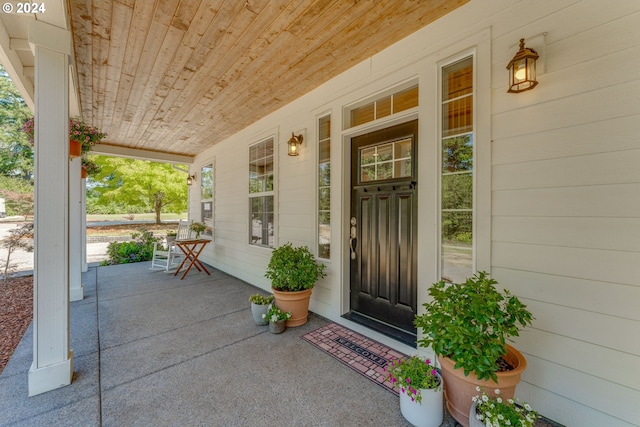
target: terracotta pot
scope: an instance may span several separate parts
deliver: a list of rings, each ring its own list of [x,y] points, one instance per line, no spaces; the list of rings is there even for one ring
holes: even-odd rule
[[[82,179],[86,179],[87,177],[87,170],[83,167],[82,166],[81,173],[81,177]]]
[[[69,157],[71,158],[75,158],[80,157],[82,150],[82,144],[79,142],[74,140],[70,140],[69,143]]]
[[[503,357],[514,369],[510,371],[497,373],[498,381],[479,380],[473,371],[466,377],[462,368],[454,369],[455,362],[447,357],[439,357],[444,381],[445,397],[448,410],[457,421],[465,427],[469,427],[469,413],[473,397],[479,394],[475,387],[480,386],[491,398],[495,389],[500,389],[500,395],[503,399],[514,398],[516,386],[520,381],[521,374],[526,369],[527,363],[523,355],[518,350],[507,344],[507,354]]]
[[[288,292],[280,291],[272,288],[275,299],[276,306],[285,312],[291,312],[292,314],[291,318],[286,321],[286,327],[294,327],[302,325],[306,323],[308,318],[308,308],[312,289],[308,289],[300,291]]]

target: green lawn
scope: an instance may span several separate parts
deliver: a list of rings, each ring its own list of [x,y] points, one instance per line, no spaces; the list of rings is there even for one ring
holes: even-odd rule
[[[129,215],[123,214],[87,214],[86,217],[87,221],[120,221],[129,220]],[[171,220],[172,221],[176,221],[180,219],[187,219],[187,213],[178,214],[176,213],[162,213],[161,216],[161,221],[163,222]],[[143,214],[133,214],[133,220],[138,221],[155,221],[155,213],[145,213]]]

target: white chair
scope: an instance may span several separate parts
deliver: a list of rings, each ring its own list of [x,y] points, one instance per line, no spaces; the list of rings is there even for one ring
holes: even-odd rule
[[[168,273],[172,269],[178,267],[182,261],[184,255],[173,241],[167,241],[166,243],[160,242],[154,243],[154,248],[152,257],[150,270],[163,270]],[[190,238],[191,232],[187,221],[180,220],[177,231],[176,240],[185,240]]]

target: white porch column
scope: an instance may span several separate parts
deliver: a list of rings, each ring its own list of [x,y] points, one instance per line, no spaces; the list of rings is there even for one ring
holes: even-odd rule
[[[88,270],[87,255],[86,216],[86,179],[83,178],[81,188],[81,260],[82,264],[81,271],[86,273]]]
[[[39,21],[31,21],[29,27],[29,40],[35,51],[35,213],[34,217],[35,233],[33,337],[33,360],[28,376],[28,395],[32,396],[70,384],[73,372],[73,354],[69,347],[69,204],[68,172],[69,168],[68,110],[69,56],[71,52],[71,37],[69,32]]]
[[[81,178],[81,158],[76,158],[69,161],[69,270],[70,302],[81,301],[84,297],[82,279],[82,233],[81,229],[82,223],[82,198],[83,180]]]

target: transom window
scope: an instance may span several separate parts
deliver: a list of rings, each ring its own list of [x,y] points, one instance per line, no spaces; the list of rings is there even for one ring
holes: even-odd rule
[[[350,109],[349,122],[346,127],[354,127],[363,124],[407,110],[418,106],[418,86],[416,85],[409,88],[399,90],[389,95],[382,96],[364,105]]]

